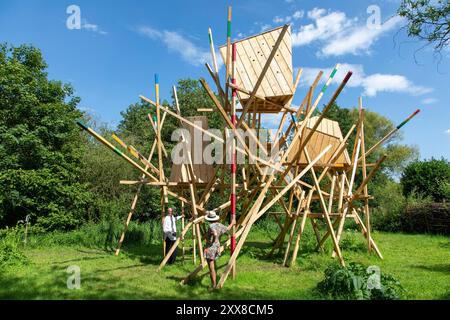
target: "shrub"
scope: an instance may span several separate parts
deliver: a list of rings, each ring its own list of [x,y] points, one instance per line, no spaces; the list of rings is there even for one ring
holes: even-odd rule
[[[350,263],[348,267],[343,267],[337,264],[333,264],[326,268],[324,273],[325,279],[318,284],[316,288],[319,294],[328,298],[352,300],[395,300],[400,299],[403,289],[398,280],[391,276],[383,273],[380,276],[380,280],[379,287],[375,286],[370,286],[369,283],[374,284],[375,275],[373,272],[369,272],[369,268],[357,263]]]
[[[402,175],[401,180],[404,195],[407,197],[415,193],[427,197],[427,196],[432,197],[435,202],[450,201],[450,162],[444,159],[439,160],[431,158],[433,159],[426,161],[416,161],[408,165],[405,169]]]
[[[372,219],[372,225],[374,229],[386,231],[398,231],[402,230],[401,219],[406,207],[406,199],[402,193],[401,184],[388,180],[382,185],[375,186],[373,193],[377,205],[373,208],[371,217]]]
[[[27,257],[24,255],[19,247],[22,240],[23,228],[19,225],[14,228],[10,228],[3,230],[0,235],[0,269],[7,267],[16,266],[26,264],[29,262]]]
[[[340,246],[342,250],[354,251],[356,252],[361,251],[365,251],[366,249],[366,245],[361,239],[360,232],[356,230],[345,230],[347,231],[343,234],[343,238],[341,239]]]

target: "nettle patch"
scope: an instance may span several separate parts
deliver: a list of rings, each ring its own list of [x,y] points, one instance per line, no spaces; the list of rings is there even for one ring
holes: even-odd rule
[[[396,300],[401,299],[402,295],[405,291],[398,280],[392,276],[381,272],[380,268],[376,266],[365,266],[355,263],[350,263],[347,268],[337,264],[330,265],[324,272],[325,278],[317,285],[316,289],[320,295],[329,298],[348,300]]]

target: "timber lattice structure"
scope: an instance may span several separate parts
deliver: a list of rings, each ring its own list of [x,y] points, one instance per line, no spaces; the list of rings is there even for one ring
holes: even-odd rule
[[[231,42],[231,8],[228,10],[227,43],[219,49],[225,68],[224,79],[220,79],[211,29],[209,35],[213,66],[205,65],[216,88],[217,96],[204,78],[199,80],[226,124],[227,131],[233,133],[235,141],[228,150],[231,154],[232,164],[193,164],[192,155],[205,149],[202,143],[197,151],[187,137],[182,137],[185,154],[183,164],[173,164],[169,178],[164,176],[163,157],[168,156],[160,135],[166,116],[175,117],[191,135],[200,132],[224,143],[224,138],[208,132],[207,118],[201,113],[213,111],[209,109],[199,109],[199,117],[183,117],[177,96],[176,87],[172,87],[176,110],[161,105],[159,99],[159,78],[155,76],[156,101],[143,96],[139,97],[156,109],[156,118],[148,117],[155,134],[150,154],[147,158],[113,134],[117,147],[83,123],[77,124],[141,172],[141,177],[135,181],[121,181],[122,184],[138,185],[116,252],[118,255],[129,223],[135,210],[141,188],[147,186],[160,188],[163,214],[169,196],[181,202],[183,208],[189,206],[191,215],[185,223],[183,218],[181,235],[159,265],[159,270],[164,267],[170,256],[191,228],[194,236],[194,263],[197,248],[200,261],[193,271],[183,279],[182,284],[196,276],[206,265],[202,246],[204,217],[207,210],[222,211],[222,221],[229,219],[234,224],[230,238],[221,246],[222,251],[230,248],[230,256],[217,286],[222,287],[230,274],[236,276],[237,259],[255,222],[264,215],[272,214],[281,228],[269,256],[277,251],[284,252],[283,266],[295,265],[306,223],[311,223],[320,250],[328,239],[333,245],[333,256],[345,265],[340,243],[347,218],[355,222],[366,240],[368,250],[383,258],[380,250],[371,235],[371,229],[368,185],[387,156],[382,156],[373,164],[366,163],[366,158],[420,111],[415,112],[376,144],[367,149],[364,137],[364,107],[359,97],[359,120],[346,132],[342,133],[338,123],[325,117],[351,77],[353,72],[348,71],[319,113],[318,108],[339,68],[337,64],[321,88],[317,90],[324,72],[319,72],[298,106],[292,104],[295,95],[300,94],[298,89],[303,70],[299,68],[294,78],[290,25],[286,25],[254,36]],[[261,117],[265,114],[281,114],[277,132],[266,145],[260,143],[257,134],[262,128]],[[225,189],[230,190],[219,207],[211,208],[209,202],[212,192]],[[235,129],[254,130],[246,139]],[[269,212],[276,202],[282,208],[283,212]],[[347,150],[350,137],[355,137],[351,155]],[[237,153],[245,156],[245,163],[236,163]],[[224,176],[229,169],[232,182],[225,183]],[[257,144],[256,151],[249,148],[250,141]],[[241,212],[236,212],[236,202],[240,203]],[[284,224],[280,216],[284,215]]]

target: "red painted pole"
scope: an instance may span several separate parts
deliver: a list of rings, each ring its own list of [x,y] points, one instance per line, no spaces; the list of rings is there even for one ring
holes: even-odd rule
[[[234,87],[232,90],[232,100],[230,113],[231,115],[231,121],[233,125],[233,140],[231,154],[232,154],[231,165],[231,204],[231,223],[234,224],[236,223],[236,180],[237,164],[236,145],[236,141],[234,136],[237,122],[236,111],[236,106],[237,92]],[[232,44],[232,76],[231,80],[232,84],[236,84],[235,74],[236,72],[236,44]],[[233,225],[231,233],[231,253],[232,255],[236,247],[235,226]],[[235,276],[235,266],[233,266],[233,276]]]

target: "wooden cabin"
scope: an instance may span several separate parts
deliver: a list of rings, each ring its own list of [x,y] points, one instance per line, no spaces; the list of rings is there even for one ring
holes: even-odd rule
[[[306,146],[310,159],[312,160],[319,155],[322,150],[331,144],[332,146],[330,150],[317,162],[315,166],[318,167],[326,165],[329,161],[343,139],[342,133],[339,126],[339,122],[324,118],[322,120]],[[332,166],[339,167],[345,167],[350,165],[351,161],[346,149],[338,158],[333,161]],[[319,117],[315,116],[310,118],[305,129],[305,135],[300,140],[302,144],[304,139],[308,136]],[[299,139],[294,144],[292,150],[288,156],[287,161],[288,163],[292,163],[299,152]],[[302,166],[308,164],[305,154],[302,152],[298,161],[297,164]]]
[[[278,113],[285,104],[289,102],[293,95],[293,73],[292,58],[291,29],[289,27],[277,52],[256,94],[257,96],[248,110],[262,113]],[[238,87],[243,89],[249,94],[253,89],[277,39],[283,27],[273,29],[263,33],[236,41],[236,51],[237,55],[236,60],[236,83]],[[243,105],[248,101],[249,95],[238,90],[239,101]],[[219,48],[224,63],[226,63],[226,45]]]
[[[190,143],[190,150],[191,158],[193,162],[193,166],[195,178],[194,183],[199,184],[205,184],[209,182],[214,176],[214,169],[213,165],[202,163],[198,164],[194,163],[194,156],[195,152],[201,152],[202,156],[207,143],[202,140],[203,133],[199,130],[187,125],[183,125],[183,128],[189,131],[192,143]],[[187,165],[177,164],[172,164],[171,173],[169,180],[169,182],[184,183],[188,183],[190,182],[188,173],[188,169]],[[192,117],[186,117],[187,120],[201,126],[203,130],[208,130],[208,121],[206,116],[196,116]],[[202,141],[194,143],[194,138],[198,136]],[[194,149],[200,145],[201,151]],[[186,156],[186,153],[183,153],[183,156]],[[187,158],[185,163],[188,163]],[[203,160],[203,157],[200,158]]]

